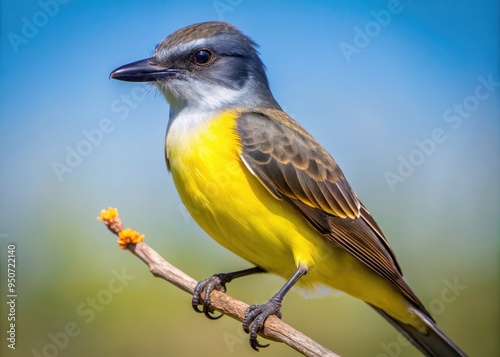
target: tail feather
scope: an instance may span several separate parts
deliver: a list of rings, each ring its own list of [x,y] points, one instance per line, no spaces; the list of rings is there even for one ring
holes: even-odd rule
[[[467,355],[444,334],[427,315],[415,309],[415,312],[418,316],[428,327],[428,334],[423,334],[415,328],[399,321],[390,316],[382,310],[372,305],[370,305],[390,323],[394,327],[414,345],[425,355],[431,357],[466,357]]]

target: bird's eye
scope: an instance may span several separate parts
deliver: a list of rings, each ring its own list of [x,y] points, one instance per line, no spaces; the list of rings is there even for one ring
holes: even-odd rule
[[[194,63],[198,65],[203,65],[201,66],[207,65],[212,62],[213,57],[212,52],[207,49],[203,49],[198,51],[194,54]]]

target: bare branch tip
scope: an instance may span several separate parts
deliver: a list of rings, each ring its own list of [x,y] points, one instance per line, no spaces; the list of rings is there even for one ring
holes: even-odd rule
[[[154,276],[162,278],[192,295],[196,281],[168,263],[160,256],[152,248],[145,244],[139,244],[145,238],[140,233],[129,228],[123,230],[123,225],[116,208],[109,207],[107,210],[102,210],[99,217],[96,219],[103,222],[110,231],[119,237],[118,241],[120,248],[129,250],[149,266],[151,272]],[[270,340],[283,342],[297,351],[307,356],[325,356],[338,357],[337,355],[317,343],[277,318],[270,317],[264,326],[264,330],[258,334]],[[215,309],[242,322],[244,317],[247,305],[219,291],[213,291],[211,295],[212,299],[212,304]]]

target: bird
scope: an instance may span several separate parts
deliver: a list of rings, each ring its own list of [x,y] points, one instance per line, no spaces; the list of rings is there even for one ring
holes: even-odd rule
[[[281,276],[287,281],[267,303],[248,306],[242,326],[249,335],[250,346],[256,351],[267,346],[256,338],[271,314],[282,318],[281,308],[285,296],[294,285],[314,294],[330,288],[344,292],[369,304],[426,356],[466,356],[464,352],[438,328],[430,314],[404,279],[400,265],[384,234],[370,213],[357,196],[334,159],[302,126],[284,111],[273,96],[257,44],[232,24],[220,21],[210,21],[190,25],[173,32],[157,45],[150,58],[127,64],[112,71],[110,78],[123,81],[151,83],[164,95],[170,106],[165,145],[166,164],[183,204],[200,227],[219,244],[251,263],[254,267],[238,271],[216,274],[199,282],[192,297],[192,308],[212,319],[218,318],[211,304],[210,295],[213,290],[226,291],[226,284],[237,278],[265,272]]]

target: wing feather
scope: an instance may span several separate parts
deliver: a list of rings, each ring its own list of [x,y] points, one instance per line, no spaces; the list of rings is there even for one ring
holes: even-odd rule
[[[237,129],[242,145],[241,157],[247,167],[274,196],[290,205],[296,212],[328,240],[350,253],[373,271],[390,282],[414,303],[425,311],[424,307],[403,279],[401,270],[393,252],[379,227],[368,211],[359,200],[335,161],[318,142],[290,117],[278,110],[267,110],[263,112],[244,113],[238,118]]]
[[[291,118],[286,117],[293,126],[288,127],[265,115],[256,113],[248,113],[241,116],[238,120],[238,131],[241,138],[243,148],[242,157],[255,173],[267,177],[266,187],[273,192],[277,190],[287,195],[300,198],[305,203],[313,207],[318,206],[318,200],[325,202],[325,207],[319,206],[327,212],[336,216],[354,218],[359,216],[360,203],[332,157],[306,132],[295,122]],[[301,177],[297,176],[299,172],[303,173]],[[318,187],[319,183],[325,187]]]

